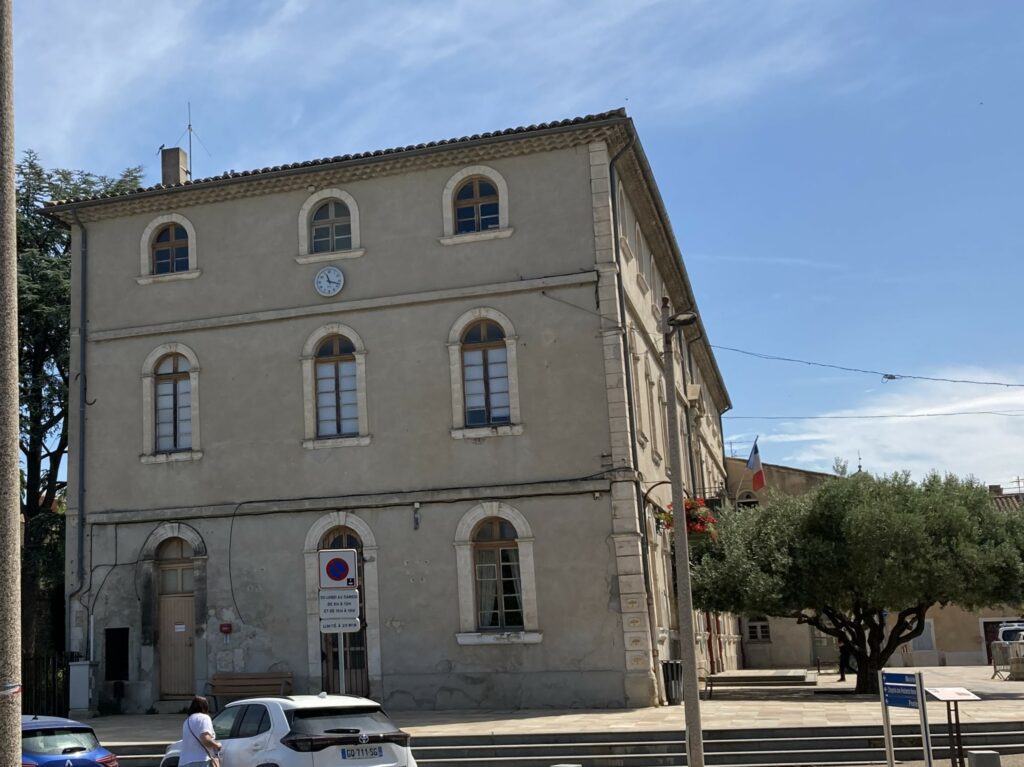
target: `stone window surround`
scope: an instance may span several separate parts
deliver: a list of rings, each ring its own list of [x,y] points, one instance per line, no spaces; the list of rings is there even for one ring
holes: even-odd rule
[[[314,680],[321,680],[321,637],[319,619],[319,564],[318,559],[319,543],[324,534],[337,527],[344,527],[353,531],[362,541],[364,580],[358,587],[364,591],[367,664],[371,698],[378,700],[382,697],[382,675],[379,588],[377,560],[378,545],[370,526],[353,512],[333,511],[318,519],[310,528],[305,538],[304,549],[308,662],[308,672],[311,686],[318,688]]]
[[[143,231],[140,242],[140,272],[135,281],[139,284],[147,284],[192,279],[199,277],[201,273],[197,263],[197,248],[196,231],[194,226],[189,219],[178,213],[169,213],[158,216],[151,221]],[[174,272],[158,275],[152,273],[151,254],[152,239],[163,226],[173,223],[183,227],[186,231],[188,239],[189,270],[184,272]]]
[[[495,436],[512,436],[522,434],[517,366],[517,338],[514,327],[508,317],[499,311],[488,307],[479,307],[463,313],[451,327],[448,342],[450,375],[452,396],[452,425],[451,436],[456,439],[471,439]],[[510,423],[466,428],[462,358],[462,335],[468,326],[481,319],[488,319],[498,324],[504,332],[507,357],[509,389]]]
[[[336,188],[329,188],[315,192],[308,197],[301,207],[298,214],[298,254],[295,258],[296,263],[305,264],[356,258],[363,256],[366,250],[361,246],[360,220],[358,206],[353,196],[344,190]],[[334,251],[322,253],[312,253],[309,246],[310,218],[317,207],[326,200],[336,200],[342,202],[348,207],[351,220],[352,240],[351,249],[343,251]]]
[[[365,360],[367,352],[360,336],[350,327],[341,323],[330,323],[317,328],[306,340],[301,356],[304,414],[304,438],[301,446],[307,449],[317,449],[368,445],[372,442],[368,429],[368,415],[366,397]],[[341,335],[347,337],[355,348],[357,400],[359,428],[359,436],[317,438],[317,418],[315,388],[315,353],[320,342],[325,338],[332,335]]]
[[[459,645],[536,644],[542,642],[543,634],[539,629],[533,547],[534,539],[530,526],[524,515],[512,506],[502,502],[486,501],[471,508],[460,520],[453,543],[456,553],[459,612],[459,631],[455,637]],[[475,591],[474,554],[472,537],[477,524],[490,517],[501,518],[511,523],[515,529],[519,556],[524,626],[522,630],[482,631],[478,630]]]
[[[193,350],[184,344],[173,342],[156,347],[147,357],[142,366],[142,448],[140,459],[142,463],[147,464],[189,461],[196,461],[203,457],[201,446],[199,379],[200,367],[198,358]],[[171,452],[160,452],[156,451],[155,428],[155,368],[158,361],[167,354],[182,354],[189,362],[190,399],[192,434],[191,449]]]
[[[454,245],[510,237],[514,231],[509,225],[509,196],[507,183],[502,175],[492,167],[481,165],[466,166],[454,174],[445,185],[442,196],[442,209],[443,235],[438,241],[443,245]],[[478,232],[456,234],[454,216],[454,196],[462,181],[475,176],[488,178],[498,190],[499,220],[499,228]]]

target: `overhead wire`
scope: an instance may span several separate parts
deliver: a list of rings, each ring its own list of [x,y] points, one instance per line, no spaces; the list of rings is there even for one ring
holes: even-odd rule
[[[711,344],[712,348],[719,350],[724,350],[761,359],[786,362],[839,370],[846,372],[860,373],[880,376],[884,382],[905,379],[950,383],[995,386],[1014,388],[1024,388],[1024,383],[1018,383],[937,377],[888,372],[819,362],[768,354],[726,346]]]
[[[961,411],[941,413],[885,414],[842,415],[786,416],[722,416],[723,420],[860,420],[910,418],[934,418],[941,417],[982,415],[1004,417],[1024,417],[1024,410],[1010,410],[1006,411]]]

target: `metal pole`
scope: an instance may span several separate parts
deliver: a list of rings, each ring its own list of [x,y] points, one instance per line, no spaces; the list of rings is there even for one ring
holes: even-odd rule
[[[674,330],[670,324],[670,312],[668,298],[662,298],[663,359],[668,395],[668,427],[671,438],[667,440],[669,451],[669,465],[671,469],[671,492],[673,507],[673,533],[675,541],[675,559],[677,575],[677,592],[682,669],[682,687],[684,706],[687,767],[704,767],[704,756],[696,656],[686,517],[683,497],[678,415],[675,380],[675,358],[672,342]]]
[[[12,0],[0,0],[0,316],[0,475],[0,637],[0,767],[14,767],[21,764],[20,708],[21,702],[20,510],[17,285],[17,264],[13,68]]]

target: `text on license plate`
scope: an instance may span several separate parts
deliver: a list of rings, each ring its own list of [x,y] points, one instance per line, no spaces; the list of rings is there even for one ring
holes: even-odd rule
[[[382,757],[382,746],[362,746],[342,749],[342,759],[364,759],[378,757]]]

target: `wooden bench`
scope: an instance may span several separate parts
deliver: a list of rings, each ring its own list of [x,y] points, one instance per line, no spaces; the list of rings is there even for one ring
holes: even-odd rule
[[[219,709],[218,699],[222,697],[234,699],[252,697],[286,695],[292,691],[293,681],[293,672],[217,672],[206,686],[208,697],[213,698],[214,709]]]

